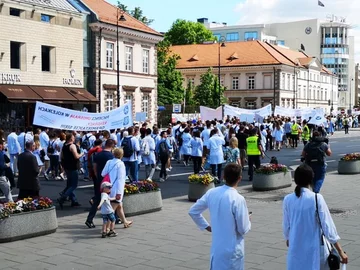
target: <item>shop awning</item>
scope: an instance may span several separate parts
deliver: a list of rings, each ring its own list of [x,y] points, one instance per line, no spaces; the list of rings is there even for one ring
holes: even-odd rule
[[[72,95],[66,89],[62,87],[42,86],[30,86],[32,90],[38,94],[44,102],[51,103],[62,103],[67,104],[78,103],[78,100]]]
[[[0,92],[4,95],[5,95],[9,102],[17,102],[21,103],[26,102],[30,102],[41,101],[42,99],[41,97],[28,86],[22,85],[0,85]]]
[[[79,103],[93,104],[97,104],[98,102],[98,100],[90,93],[87,90],[83,88],[66,88],[67,91],[77,99]]]

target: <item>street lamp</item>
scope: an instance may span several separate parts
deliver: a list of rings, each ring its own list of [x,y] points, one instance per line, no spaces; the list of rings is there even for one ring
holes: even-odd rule
[[[124,11],[121,11],[120,10],[120,8],[117,7],[117,14],[116,18],[117,24],[117,61],[117,106],[120,107],[120,71],[119,64],[120,66],[119,55],[119,21],[123,22],[127,20],[126,19],[123,14],[124,14]],[[120,11],[120,14],[119,13],[119,12]]]
[[[349,114],[351,114],[352,110],[352,94],[351,92],[352,88],[352,84],[354,80],[354,78],[351,78],[350,83],[349,99]]]
[[[221,82],[220,84],[221,76],[220,72],[221,70],[221,47],[226,47],[225,42],[224,44],[225,39],[222,35],[219,39],[218,44],[219,44],[218,49],[218,96],[218,101],[219,107],[221,104]]]

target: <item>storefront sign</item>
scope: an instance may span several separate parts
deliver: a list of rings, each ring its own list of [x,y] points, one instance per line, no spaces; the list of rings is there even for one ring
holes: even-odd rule
[[[114,110],[101,113],[94,113],[72,110],[40,102],[36,102],[36,106],[35,111],[33,125],[57,129],[73,130],[80,131],[90,131],[107,130],[128,127],[133,125],[131,110],[131,100],[129,102]]]
[[[80,79],[76,79],[75,76],[75,71],[76,70],[72,69],[70,71],[70,77],[72,78],[63,78],[63,83],[64,85],[81,86],[82,84],[82,83]]]
[[[0,73],[1,82],[4,83],[17,83],[21,82],[21,79],[20,74],[4,73]]]

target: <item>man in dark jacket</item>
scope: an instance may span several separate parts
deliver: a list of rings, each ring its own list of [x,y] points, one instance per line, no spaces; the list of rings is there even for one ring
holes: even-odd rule
[[[40,183],[38,177],[39,169],[36,157],[32,153],[34,146],[34,142],[25,142],[25,151],[19,155],[18,162],[18,168],[19,172],[18,181],[17,185],[19,189],[18,199],[21,199],[29,197],[39,197]]]

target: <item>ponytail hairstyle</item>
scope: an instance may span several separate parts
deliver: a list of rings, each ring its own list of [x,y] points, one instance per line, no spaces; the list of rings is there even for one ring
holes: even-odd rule
[[[295,171],[294,178],[296,184],[295,193],[298,198],[300,198],[301,194],[301,188],[311,185],[312,181],[313,181],[314,173],[312,169],[309,165],[305,164],[301,164]]]

